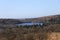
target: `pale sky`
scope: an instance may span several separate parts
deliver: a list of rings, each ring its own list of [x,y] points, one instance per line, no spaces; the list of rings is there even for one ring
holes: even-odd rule
[[[53,15],[60,14],[60,0],[0,0],[0,18],[32,18],[44,16]]]

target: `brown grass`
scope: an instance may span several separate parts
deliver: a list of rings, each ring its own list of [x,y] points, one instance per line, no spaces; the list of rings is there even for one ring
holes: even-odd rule
[[[0,40],[57,40],[58,39],[59,40],[60,38],[60,24],[52,24],[54,25],[50,24],[52,25],[44,26],[43,28],[38,26],[36,27],[28,27],[30,28],[23,27],[12,29],[7,29],[9,28],[4,29],[4,30],[0,35]]]

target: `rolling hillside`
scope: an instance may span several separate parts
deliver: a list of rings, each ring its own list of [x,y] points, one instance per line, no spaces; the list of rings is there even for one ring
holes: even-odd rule
[[[2,27],[5,29],[2,30],[4,31],[0,32],[0,40],[58,40],[56,39],[60,40],[60,15],[52,15],[54,16],[49,16],[43,17],[35,18],[21,19],[0,19],[0,27]],[[46,25],[41,27],[39,26],[25,27],[27,26],[23,27],[18,27],[14,25],[17,24],[18,24],[26,22],[41,22],[41,21],[45,22]],[[16,27],[17,28],[12,28],[12,27]],[[5,28],[3,27],[5,27],[7,28]],[[9,27],[10,27],[10,28],[9,29]]]
[[[26,22],[41,22],[39,21],[47,22],[52,19],[55,20],[60,20],[60,15],[51,15],[53,16],[48,16],[35,18],[31,18],[21,19],[0,19],[0,24],[14,24]]]

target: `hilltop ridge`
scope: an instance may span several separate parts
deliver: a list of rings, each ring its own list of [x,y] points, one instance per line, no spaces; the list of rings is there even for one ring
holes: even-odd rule
[[[51,15],[53,16],[48,16],[35,18],[31,18],[21,19],[0,19],[0,24],[14,24],[26,22],[41,22],[39,21],[47,22],[52,19],[56,20],[55,19],[57,20],[58,18],[60,21],[60,15]]]

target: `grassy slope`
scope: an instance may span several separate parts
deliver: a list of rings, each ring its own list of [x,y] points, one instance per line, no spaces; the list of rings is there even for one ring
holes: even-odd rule
[[[36,27],[32,27],[26,28],[22,27],[20,28],[10,29],[6,28],[2,34],[0,34],[0,39],[3,40],[1,39],[10,40],[47,40],[48,36],[48,33],[56,32],[59,33],[60,31],[60,24],[53,24],[52,26],[52,24],[48,26],[45,26],[42,28],[38,26]]]
[[[20,27],[20,28],[15,28],[15,29],[8,29],[8,28],[4,29],[4,31],[2,33],[0,33],[0,40],[47,40],[49,37],[48,37],[48,34],[52,33],[53,31],[54,33],[60,33],[60,24],[51,24],[51,23],[49,25],[46,25],[47,26],[39,27],[38,25],[37,27],[29,27],[28,29],[27,27]],[[27,21],[38,22],[42,20],[44,21],[47,21],[50,20],[52,18],[53,20],[54,18],[58,18],[59,19],[60,16],[58,15],[57,16],[41,17],[42,18],[26,19],[24,21],[28,20]],[[6,26],[8,27],[8,26],[11,27],[12,25],[5,25],[5,26],[4,25],[0,24],[0,28],[1,26],[4,26],[4,27]],[[11,23],[10,21],[7,21],[7,23]],[[14,24],[15,22],[13,22]],[[20,20],[23,21],[23,20]],[[14,25],[13,25],[14,28]],[[5,20],[5,19],[4,19]],[[1,22],[1,21],[0,21]],[[5,21],[6,22],[6,21]],[[19,21],[20,22],[20,21]]]

